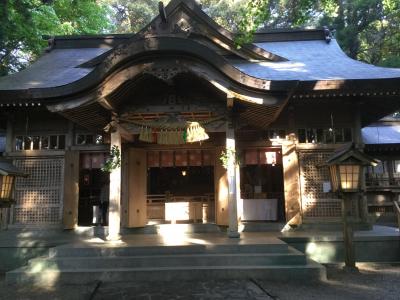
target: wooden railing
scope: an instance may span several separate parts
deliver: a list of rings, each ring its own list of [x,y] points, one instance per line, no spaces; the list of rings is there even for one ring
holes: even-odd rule
[[[366,176],[366,186],[371,189],[372,188],[377,187],[375,188],[382,187],[387,187],[387,188],[400,186],[400,175],[397,173],[395,173],[391,176],[389,176],[389,173],[383,173],[377,174],[371,173],[367,173]]]
[[[202,211],[202,217],[203,221],[214,221],[214,194],[210,194],[190,196],[176,196],[169,194],[153,194],[151,195],[147,195],[147,218],[150,220],[165,220],[165,203],[176,202],[184,202],[195,203],[199,205]]]

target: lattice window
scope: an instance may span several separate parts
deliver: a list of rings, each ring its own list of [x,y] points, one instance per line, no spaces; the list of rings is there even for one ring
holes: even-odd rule
[[[16,207],[14,211],[15,213],[15,223],[18,224],[58,224],[60,221],[60,207],[42,207],[30,208]]]
[[[322,199],[318,201],[306,201],[303,207],[303,213],[304,217],[315,218],[322,218],[320,217],[330,218],[335,217],[333,218],[340,217],[341,215],[341,201],[339,200],[334,199],[330,200],[326,199]]]
[[[58,224],[61,220],[62,196],[64,159],[21,159],[15,160],[15,165],[22,170],[30,175],[26,178],[17,178],[15,188],[15,195],[16,204],[14,208],[14,216],[13,220],[14,224]]]
[[[341,204],[339,199],[335,199],[334,193],[324,193],[323,188],[323,182],[329,182],[330,178],[329,177],[328,168],[321,167],[331,155],[333,152],[325,151],[305,151],[299,153],[299,157],[301,177],[302,208],[304,217],[316,218],[323,217],[332,217],[336,218],[341,216]]]

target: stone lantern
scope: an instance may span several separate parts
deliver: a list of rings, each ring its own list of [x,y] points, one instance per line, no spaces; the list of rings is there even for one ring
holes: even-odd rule
[[[379,161],[370,157],[356,148],[354,144],[352,143],[334,153],[326,162],[326,164],[329,168],[332,191],[337,193],[341,196],[342,200],[343,235],[345,255],[345,267],[351,269],[357,269],[355,265],[355,254],[353,240],[353,229],[351,220],[349,219],[352,215],[352,203],[358,196],[361,191],[361,185],[364,166],[376,166]]]
[[[1,158],[0,159],[0,227],[7,227],[7,222],[8,210],[14,202],[13,197],[13,193],[15,182],[16,177],[21,176],[25,177],[29,175],[23,172],[13,165],[11,161]]]

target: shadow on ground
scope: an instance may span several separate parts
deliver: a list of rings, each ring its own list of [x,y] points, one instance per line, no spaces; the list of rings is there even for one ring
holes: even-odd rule
[[[72,285],[66,284],[43,288],[30,285],[13,286],[7,285],[4,281],[4,273],[0,278],[0,299],[53,299],[72,299],[76,300],[83,299],[147,299],[151,300],[160,299],[244,299],[248,300],[255,299],[294,299],[298,300],[307,299],[322,299],[326,300],[333,299],[387,299],[400,300],[400,264],[358,264],[360,273],[350,273],[342,270],[340,265],[327,265],[328,277],[327,281],[306,283],[294,282],[271,282],[267,280],[213,280],[165,282],[128,282],[106,283],[95,282],[87,285]]]

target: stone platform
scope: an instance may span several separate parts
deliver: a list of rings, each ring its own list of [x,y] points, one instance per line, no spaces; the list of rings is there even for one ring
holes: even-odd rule
[[[256,278],[272,280],[303,280],[310,281],[323,279],[327,276],[323,266],[309,259],[302,253],[276,237],[266,235],[262,233],[242,233],[241,239],[230,239],[223,233],[199,233],[187,234],[169,228],[168,232],[155,235],[142,235],[138,234],[124,235],[119,242],[109,242],[99,238],[93,238],[56,247],[50,249],[48,256],[38,258],[30,260],[27,266],[6,273],[6,279],[8,283],[23,283],[27,282],[48,285],[62,282],[75,283],[87,283],[99,280],[103,282],[113,282],[125,280],[144,281],[155,280],[159,281],[209,279],[235,279]]]

